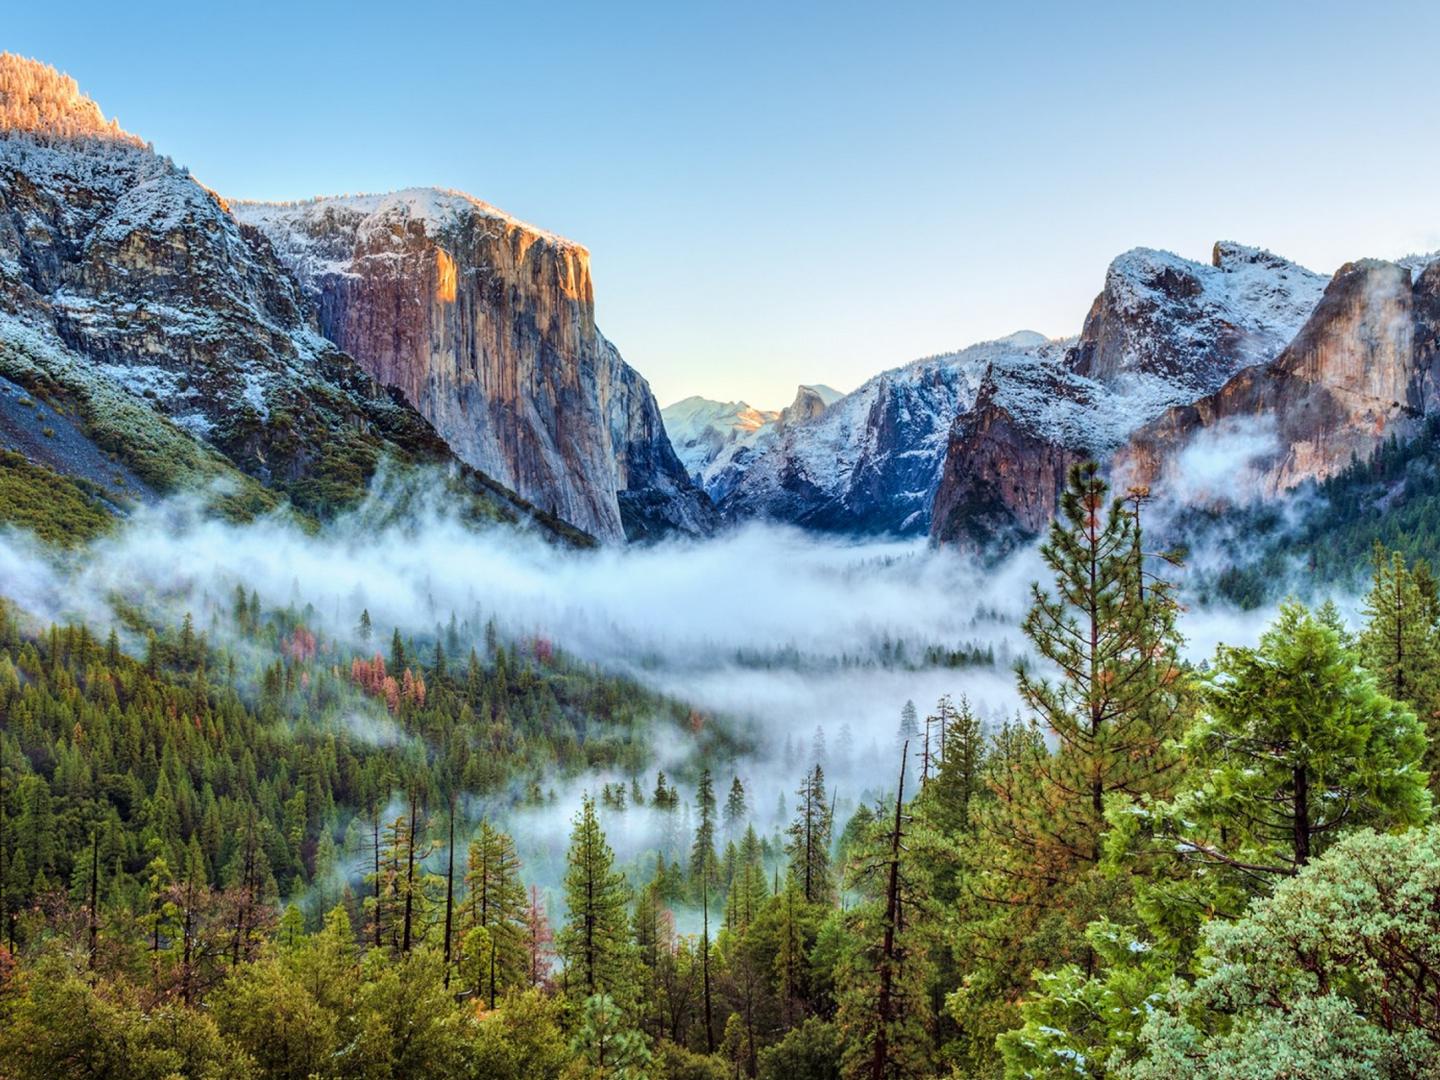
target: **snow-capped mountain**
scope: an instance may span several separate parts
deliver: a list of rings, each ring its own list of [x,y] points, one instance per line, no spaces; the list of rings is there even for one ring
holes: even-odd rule
[[[780,416],[780,410],[759,410],[742,401],[720,402],[698,396],[691,396],[662,409],[662,416],[668,436],[677,454],[691,476],[699,483],[706,466],[718,456],[727,445],[744,439],[773,424]]]
[[[717,402],[694,395],[662,410],[667,432],[678,454],[697,483],[717,501],[744,471],[745,464],[771,445],[779,431],[790,425],[814,419],[844,395],[825,384],[800,385],[792,404],[780,410],[758,410],[743,402]]]
[[[1065,352],[992,366],[973,408],[957,417],[932,512],[931,537],[940,542],[982,543],[1039,531],[1054,513],[1069,465],[1088,458],[1114,463],[1117,483],[1165,484],[1170,493],[1186,497],[1191,488],[1173,473],[1195,433],[1206,428],[1214,438],[1239,436],[1250,457],[1261,427],[1273,432],[1277,417],[1288,417],[1289,428],[1263,451],[1276,459],[1259,480],[1247,472],[1219,478],[1230,496],[1259,487],[1273,493],[1304,477],[1329,475],[1356,454],[1365,455],[1422,409],[1419,382],[1426,363],[1409,360],[1411,339],[1423,337],[1411,313],[1424,309],[1419,283],[1411,300],[1411,269],[1387,263],[1388,271],[1360,275],[1346,266],[1331,280],[1260,249],[1219,242],[1208,267],[1165,252],[1138,249],[1115,259],[1078,340]]]
[[[1114,472],[1127,483],[1154,485],[1213,503],[1275,496],[1305,480],[1327,477],[1356,459],[1365,460],[1388,438],[1408,439],[1420,431],[1424,418],[1440,405],[1440,264],[1431,256],[1389,261],[1366,259],[1340,267],[1305,325],[1273,361],[1247,368],[1195,403],[1172,408],[1136,431],[1114,462]]]
[[[729,446],[706,467],[703,480],[728,521],[759,517],[824,530],[879,534],[924,534],[953,418],[972,404],[985,371],[996,358],[1037,348],[1046,341],[1041,334],[1023,332],[956,352],[925,358],[883,373],[819,411],[807,407],[805,389],[774,427]]]
[[[251,513],[277,505],[276,492],[307,513],[322,517],[356,504],[383,463],[438,466],[486,516],[530,520],[578,540],[582,536],[484,473],[464,466],[427,420],[320,332],[304,294],[263,236],[236,220],[225,201],[104,116],[70,79],[39,63],[4,53],[0,58],[0,376],[79,421],[63,428],[84,460],[82,443],[118,461],[155,494],[223,479],[227,513]],[[0,431],[0,443],[24,446],[25,440]],[[58,454],[48,466],[67,468]]]
[[[1266,251],[1223,241],[1215,245],[1209,265],[1151,249],[1135,249],[1116,258],[1078,336],[1055,341],[1028,331],[884,372],[808,421],[762,427],[756,433],[724,439],[697,472],[727,521],[763,517],[815,528],[905,535],[929,532],[938,540],[1036,531],[1050,518],[1069,463],[1093,455],[1107,460],[1141,427],[1174,407],[1188,405],[1223,387],[1237,372],[1275,358],[1298,333],[1323,296],[1327,278]]]

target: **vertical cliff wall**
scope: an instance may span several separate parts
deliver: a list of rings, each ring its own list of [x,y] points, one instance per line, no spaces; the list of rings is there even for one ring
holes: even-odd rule
[[[430,421],[460,457],[544,508],[606,540],[648,537],[671,531],[702,533],[711,529],[715,515],[707,497],[694,487],[671,447],[649,386],[596,328],[588,254],[582,246],[526,225],[466,195],[433,189],[414,189],[387,195],[327,198],[296,204],[236,204],[237,217],[264,233],[314,301],[323,334],[353,356],[377,379],[398,389]]]

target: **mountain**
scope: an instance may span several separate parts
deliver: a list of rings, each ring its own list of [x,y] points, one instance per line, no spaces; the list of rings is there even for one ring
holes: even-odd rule
[[[721,402],[697,396],[691,396],[662,409],[662,417],[673,447],[694,481],[704,487],[704,469],[730,445],[770,427],[781,416],[778,410],[757,410],[743,401]]]
[[[235,204],[235,215],[267,238],[318,311],[319,330],[383,384],[395,387],[439,431],[460,458],[558,515],[603,539],[642,538],[674,531],[703,535],[716,523],[713,509],[673,450],[650,388],[596,327],[588,252],[578,244],[535,228],[463,193],[425,188],[378,195],[323,198],[292,204]]]
[[[743,402],[720,402],[696,396],[684,399],[662,410],[665,425],[678,454],[695,481],[715,499],[720,498],[743,470],[744,464],[772,442],[777,431],[788,425],[816,418],[843,394],[823,384],[801,385],[791,405],[781,410],[758,410]]]
[[[819,392],[802,386],[796,400],[768,430],[731,445],[706,467],[703,481],[728,522],[760,518],[821,530],[868,534],[923,535],[928,528],[930,507],[939,478],[953,417],[972,406],[984,373],[995,358],[1038,346],[1046,339],[1030,331],[956,352],[922,359],[873,377],[855,391],[826,404]]]
[[[0,442],[14,450],[36,445],[24,425],[44,423],[43,437],[56,448],[28,458],[116,509],[158,493],[204,485],[230,513],[243,515],[275,507],[282,498],[305,514],[323,518],[359,503],[381,466],[439,466],[468,507],[488,519],[528,520],[577,542],[589,538],[457,459],[429,422],[320,333],[301,291],[262,235],[236,221],[225,201],[104,116],[71,80],[40,63],[0,54],[0,376],[27,395],[0,413]],[[15,410],[34,408],[34,422]]]
[[[1408,265],[1369,258],[1340,267],[1304,326],[1273,362],[1251,366],[1191,405],[1172,408],[1139,430],[1116,458],[1114,471],[1128,482],[1178,489],[1211,500],[1234,501],[1238,476],[1244,479],[1243,495],[1270,498],[1305,480],[1326,479],[1356,459],[1367,460],[1387,439],[1407,440],[1420,432],[1423,417],[1437,407],[1436,375],[1440,356],[1440,263],[1409,260]]]
[[[1086,458],[1108,459],[1126,445],[1133,432],[1172,409],[1183,408],[1220,389],[1241,372],[1276,358],[1300,331],[1325,294],[1326,278],[1264,250],[1223,242],[1215,245],[1209,266],[1151,249],[1136,249],[1114,259],[1078,338],[1061,350],[1048,346],[1000,357],[986,370],[972,408],[960,412],[951,431],[931,516],[930,536],[938,543],[982,544],[1039,531],[1054,513],[1069,465]]]

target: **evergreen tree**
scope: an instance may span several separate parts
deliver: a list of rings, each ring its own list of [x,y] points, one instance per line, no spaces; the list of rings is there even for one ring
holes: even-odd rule
[[[1430,800],[1421,764],[1426,738],[1412,711],[1380,693],[1331,621],[1290,601],[1262,635],[1258,648],[1220,647],[1207,690],[1204,712],[1184,742],[1195,763],[1192,782],[1166,812],[1180,849],[1200,861],[1218,863],[1248,876],[1292,875],[1346,830],[1366,825],[1385,828],[1418,824],[1429,816]]]
[[[732,780],[723,813],[724,828],[726,839],[733,841],[739,837],[748,816],[748,803],[745,787],[737,775]]]
[[[787,832],[786,851],[790,861],[790,875],[798,884],[807,903],[829,902],[833,894],[830,849],[832,830],[831,809],[829,805],[822,768],[817,764],[797,791],[799,798],[795,816]]]
[[[1411,707],[1428,731],[1434,728],[1440,716],[1440,630],[1437,626],[1434,582],[1425,563],[1411,568],[1400,551],[1389,552],[1377,542],[1374,549],[1372,586],[1364,604],[1366,623],[1358,639],[1358,652],[1366,667],[1375,675],[1380,692]]]
[[[700,776],[696,799],[699,817],[691,847],[689,869],[691,880],[698,898],[701,883],[708,887],[713,886],[718,861],[715,850],[715,822],[717,805],[711,772],[708,768],[703,768]]]
[[[1040,724],[1058,743],[1056,752],[1042,759],[1038,806],[1015,828],[1025,844],[1047,849],[1062,862],[1098,863],[1105,826],[1104,801],[1111,792],[1134,798],[1167,790],[1176,757],[1169,748],[1185,706],[1174,621],[1176,606],[1170,586],[1147,575],[1137,515],[1119,500],[1107,503],[1108,488],[1094,462],[1073,467],[1041,555],[1055,576],[1053,594],[1032,585],[1032,604],[1022,627],[1038,654],[1060,671],[1060,681],[1052,682],[1023,667],[1017,669],[1018,691]]]
[[[945,749],[933,782],[926,787],[924,798],[927,819],[946,835],[969,835],[973,827],[973,809],[982,792],[982,770],[984,754],[984,741],[980,722],[966,698],[962,698],[958,709],[943,699],[936,715],[946,721]]]
[[[908,744],[902,744],[901,765],[893,809],[876,816],[885,823],[869,839],[869,849],[857,866],[853,883],[868,897],[848,918],[854,941],[844,961],[836,1020],[843,1039],[843,1074],[849,1080],[921,1077],[932,1075],[931,1013],[926,991],[932,969],[926,924],[928,893],[922,868],[918,866],[904,801]]]
[[[525,945],[527,902],[526,888],[521,878],[521,862],[511,836],[492,827],[488,820],[482,820],[478,835],[470,843],[466,879],[467,896],[463,911],[466,925],[484,928],[490,937],[489,967],[481,984],[486,999],[493,1009],[500,991],[524,984],[529,958]]]
[[[614,856],[601,829],[592,798],[587,794],[574,821],[564,882],[567,919],[558,941],[568,989],[580,1000],[604,993],[628,1002],[632,989],[631,953],[626,912],[628,890],[624,877],[613,868]]]

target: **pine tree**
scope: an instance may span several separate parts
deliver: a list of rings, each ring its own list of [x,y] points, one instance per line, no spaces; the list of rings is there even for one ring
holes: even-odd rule
[[[711,772],[706,768],[701,772],[696,799],[700,819],[695,831],[691,848],[689,868],[690,877],[698,898],[701,885],[712,887],[718,862],[715,850],[715,832],[716,800]]]
[[[1117,499],[1107,504],[1108,489],[1094,462],[1072,467],[1057,517],[1040,552],[1054,576],[1053,593],[1032,585],[1032,603],[1022,627],[1038,654],[1061,673],[1056,683],[1023,666],[1016,669],[1019,693],[1041,727],[1056,741],[1055,753],[1040,758],[1035,800],[1023,817],[1012,822],[1012,838],[1050,864],[1094,865],[1100,860],[1106,797],[1114,792],[1135,798],[1167,791],[1176,756],[1170,748],[1186,705],[1174,623],[1176,606],[1171,585],[1148,574],[1136,512]]]
[[[1411,707],[1427,729],[1434,729],[1440,716],[1440,631],[1436,618],[1436,604],[1428,563],[1408,566],[1402,552],[1389,552],[1377,541],[1374,549],[1372,586],[1364,604],[1366,623],[1357,641],[1359,655],[1367,668],[1376,676],[1378,689],[1387,696]]]
[[[568,989],[580,1000],[599,994],[610,994],[618,1000],[628,1000],[632,990],[631,954],[626,913],[629,892],[624,877],[613,869],[614,857],[602,831],[592,798],[586,793],[574,822],[564,882],[568,918],[558,941]]]
[[[918,719],[918,712],[913,700],[907,700],[902,708],[895,743],[897,747],[908,743],[914,746],[920,731]]]
[[[1420,761],[1426,745],[1422,728],[1408,708],[1379,693],[1332,621],[1293,602],[1283,605],[1275,623],[1263,633],[1258,648],[1220,647],[1202,715],[1185,739],[1195,763],[1191,786],[1177,797],[1168,814],[1181,851],[1203,862],[1219,863],[1251,878],[1294,874],[1347,829],[1368,825],[1384,828],[1416,824],[1429,816],[1430,799]]]
[[[527,895],[521,876],[521,863],[513,840],[509,835],[493,828],[488,821],[482,820],[478,834],[470,844],[466,880],[467,894],[464,911],[467,926],[482,926],[489,933],[491,945],[489,970],[484,973],[484,993],[489,1004],[494,1008],[498,993],[510,987],[521,985],[525,979],[528,960],[526,948]]]
[[[737,775],[732,780],[723,813],[724,831],[727,839],[732,841],[738,838],[748,816],[748,803],[745,787]]]
[[[845,958],[840,981],[837,1021],[843,1036],[843,1075],[849,1080],[883,1080],[933,1075],[927,986],[933,969],[926,923],[929,905],[925,876],[907,839],[911,832],[904,802],[908,744],[902,744],[900,771],[893,811],[877,816],[887,824],[869,838],[869,849],[857,866],[854,883],[869,899],[849,915],[855,947]]]
[[[962,697],[959,707],[951,705],[948,698],[942,700],[936,716],[946,720],[945,751],[933,781],[924,791],[927,819],[945,834],[954,836],[971,834],[973,826],[973,808],[982,791],[982,772],[984,753],[984,740],[980,723],[967,699]]]
[[[736,865],[726,902],[726,923],[731,930],[743,933],[759,915],[768,895],[761,842],[752,825],[748,826],[737,852]]]
[[[828,804],[823,769],[817,764],[797,791],[799,798],[795,817],[788,830],[786,849],[790,862],[790,875],[798,884],[807,903],[829,902],[833,894],[833,879],[831,870],[830,847],[832,832],[831,808]]]

